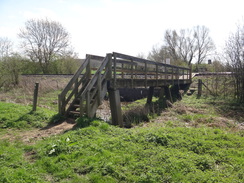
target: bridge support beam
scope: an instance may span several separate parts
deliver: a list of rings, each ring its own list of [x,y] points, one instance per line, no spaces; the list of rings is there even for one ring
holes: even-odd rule
[[[159,102],[160,108],[164,109],[164,108],[168,107],[167,102],[167,100],[171,101],[171,95],[169,86],[164,86],[163,88],[162,86],[160,91],[159,98]]]
[[[152,99],[154,92],[154,87],[149,87],[148,96],[147,97],[147,101],[146,105],[150,105],[152,103]]]
[[[108,91],[109,95],[110,109],[111,110],[112,122],[113,125],[120,125],[118,126],[123,127],[123,122],[121,106],[119,90],[110,88]]]
[[[179,85],[175,85],[171,87],[172,102],[176,102],[177,100],[181,99],[180,90],[180,86]]]

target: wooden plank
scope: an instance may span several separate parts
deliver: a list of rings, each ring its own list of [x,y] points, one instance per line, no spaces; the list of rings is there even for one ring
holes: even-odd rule
[[[81,96],[80,101],[80,116],[81,118],[84,114],[84,96]]]
[[[87,78],[91,78],[91,58],[88,62],[88,63],[86,67],[86,73],[85,74]]]
[[[158,87],[158,65],[156,65],[156,75],[157,85]]]
[[[35,83],[34,93],[33,100],[33,104],[32,111],[36,111],[37,105],[38,94],[39,88],[39,83]]]
[[[134,83],[133,82],[134,76],[134,72],[133,59],[131,59],[131,64],[132,62],[131,67],[131,86],[133,89]]]
[[[155,87],[151,86],[150,85],[148,93],[147,100],[146,104],[151,104],[154,91],[154,88]]]
[[[89,54],[90,58],[91,59],[96,60],[103,61],[105,57],[101,56],[93,55]]]
[[[145,86],[147,89],[147,63],[145,61]]]
[[[102,88],[101,83],[101,72],[98,73],[97,86],[97,88],[98,92],[97,90],[98,100],[98,105],[101,105],[101,96],[102,98],[101,93],[101,86]]]
[[[90,96],[90,92],[89,89],[86,93],[86,112],[88,117],[91,117],[91,109],[90,106],[91,108],[90,104],[91,100]]]
[[[115,55],[113,61],[114,65],[113,63],[113,70],[114,68],[113,73],[113,88],[116,88],[116,59]]]
[[[78,83],[78,77],[75,81],[74,86],[74,90],[73,88],[75,97],[77,97],[79,85],[78,86],[79,81]]]
[[[118,126],[123,127],[123,121],[121,108],[120,97],[119,90],[110,89],[109,91],[108,89],[109,95],[110,107],[112,119],[112,124],[115,125],[120,125]]]
[[[123,80],[124,78],[124,63],[122,63],[122,69],[121,71],[122,75]]]

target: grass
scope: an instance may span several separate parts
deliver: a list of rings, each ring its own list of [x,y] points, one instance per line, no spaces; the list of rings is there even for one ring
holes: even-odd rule
[[[170,108],[163,112],[156,121],[152,122],[129,129],[124,129],[112,126],[98,119],[93,119],[81,118],[77,120],[77,124],[75,128],[63,134],[49,137],[36,142],[35,144],[26,144],[20,140],[10,141],[6,139],[0,141],[0,182],[83,182],[87,183],[104,182],[142,182],[146,183],[159,182],[243,182],[244,176],[244,135],[243,130],[238,130],[228,126],[212,126],[222,115],[222,111],[229,109],[236,111],[242,110],[242,106],[235,106],[230,103],[226,103],[223,108],[223,101],[218,101],[215,99],[204,99],[196,100],[195,96],[186,97],[180,102],[174,103],[174,108]],[[18,124],[20,118],[32,127],[35,127],[35,120],[46,124],[51,118],[54,113],[44,109],[39,108],[38,114],[29,113],[31,109],[29,106],[25,106],[14,104],[0,103],[1,117],[1,125],[10,122],[14,122]],[[236,125],[242,121],[231,117],[230,121],[234,120]],[[19,128],[13,125],[7,127],[10,128]],[[46,114],[46,118],[39,118]],[[2,127],[2,131],[6,130]]]
[[[242,182],[244,175],[244,144],[243,137],[233,133],[227,133],[221,129],[201,128],[184,128],[180,127],[174,128],[161,128],[155,127],[147,128],[121,129],[107,124],[101,121],[95,120],[90,123],[90,126],[65,133],[65,134],[49,138],[38,143],[32,146],[28,146],[19,143],[13,144],[6,142],[1,142],[1,175],[1,179],[7,182],[14,182],[19,180],[23,180],[22,182],[109,182]],[[3,173],[5,169],[8,173]],[[13,149],[15,146],[18,150]]]
[[[37,108],[37,111],[33,112],[31,106],[26,106],[18,104],[0,102],[0,114],[1,112],[0,119],[0,128],[16,128],[20,129],[31,128],[40,128],[45,126],[51,121],[55,114],[55,112],[47,109],[41,108]]]

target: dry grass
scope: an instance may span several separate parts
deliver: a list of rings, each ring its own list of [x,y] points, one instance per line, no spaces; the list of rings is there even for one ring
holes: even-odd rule
[[[42,103],[41,99],[42,100],[44,100],[43,103],[46,103],[45,98],[48,98],[50,93],[55,93],[50,95],[53,97],[56,96],[55,100],[52,101],[52,103],[57,104],[58,92],[60,92],[66,85],[70,79],[71,78],[58,77],[57,75],[56,77],[52,76],[53,77],[47,76],[21,76],[20,79],[19,85],[7,91],[0,91],[0,100],[4,102],[15,103],[20,103],[25,105],[29,105],[32,104],[33,96],[35,85],[35,83],[39,83],[39,102]]]

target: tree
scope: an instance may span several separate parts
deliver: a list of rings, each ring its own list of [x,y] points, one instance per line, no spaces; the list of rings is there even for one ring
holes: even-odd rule
[[[171,57],[168,51],[167,47],[163,46],[159,47],[153,46],[151,53],[150,51],[148,57],[149,60],[153,60],[157,62],[164,63],[165,63],[167,58],[171,58]]]
[[[209,35],[209,29],[207,27],[203,26],[196,26],[194,29],[194,36],[196,40],[196,52],[197,64],[201,64],[211,53],[215,48],[213,41]]]
[[[3,89],[8,89],[19,84],[19,76],[21,72],[22,62],[24,60],[21,56],[16,53],[13,53],[11,56],[5,57],[4,58],[0,64],[0,71],[1,69],[0,76],[0,88],[3,87],[5,88]]]
[[[235,85],[236,95],[237,99],[241,102],[244,102],[244,25],[239,25],[235,33],[232,33],[229,38],[226,42],[225,52],[228,63],[234,73],[235,79]]]
[[[49,73],[49,67],[51,62],[58,58],[68,54],[69,55],[74,52],[69,48],[70,43],[69,41],[70,37],[69,34],[63,26],[59,22],[53,21],[46,19],[42,19],[38,20],[30,19],[25,24],[25,28],[20,30],[20,32],[18,35],[22,40],[22,46],[24,49],[26,55],[34,62],[39,62],[43,73]]]
[[[189,65],[190,65],[194,56],[195,50],[195,39],[193,35],[191,30],[189,30],[181,29],[179,33],[178,33],[174,30],[167,30],[165,33],[164,38],[166,46],[168,49],[170,54],[174,60],[181,60],[185,62]]]
[[[166,30],[164,36],[164,43],[159,50],[154,48],[153,49],[149,54],[149,58],[152,58],[156,60],[161,59],[169,58],[169,57],[175,62],[179,63],[179,61],[183,61],[189,65],[196,59],[196,62],[199,64],[208,57],[215,47],[213,42],[210,36],[209,35],[209,29],[208,29],[204,26],[198,26],[191,29],[182,29],[178,32],[175,30]]]
[[[13,44],[12,41],[11,42],[8,38],[4,37],[0,37],[0,59],[3,59],[4,57],[8,57],[12,51]]]

